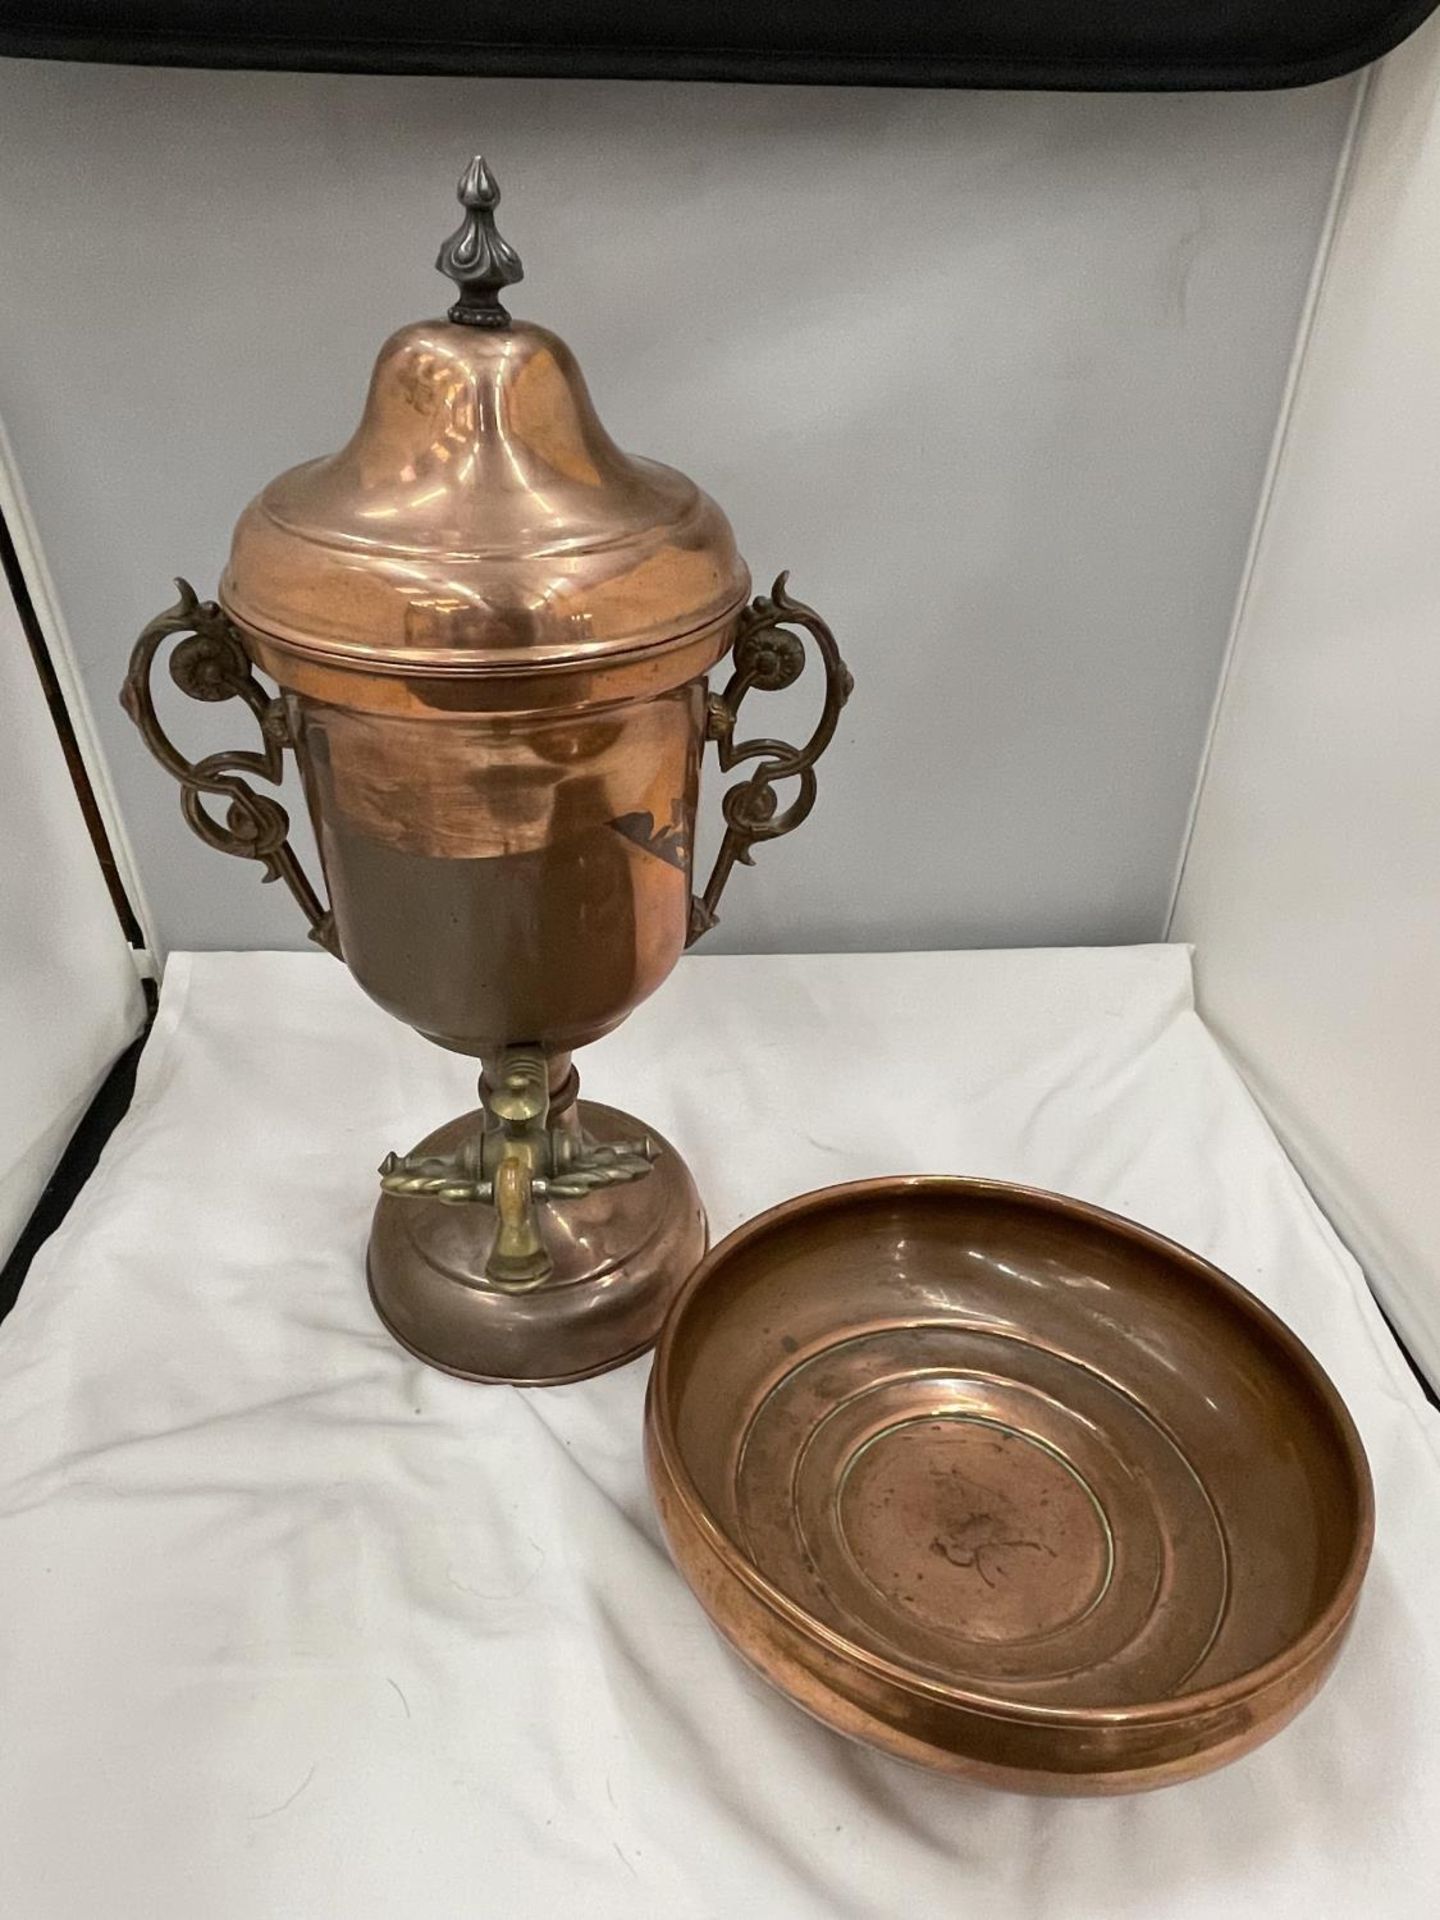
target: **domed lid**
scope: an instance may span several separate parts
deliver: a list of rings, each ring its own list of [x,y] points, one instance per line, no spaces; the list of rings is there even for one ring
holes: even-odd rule
[[[239,520],[219,597],[240,624],[307,655],[398,673],[530,672],[540,667],[602,663],[696,633],[740,605],[750,581],[724,514],[687,476],[621,452],[604,432],[570,349],[542,327],[510,320],[499,291],[522,278],[521,262],[493,226],[498,190],[482,158],[474,160],[459,186],[465,217],[436,262],[461,288],[447,318],[404,327],[380,351],[361,424],[345,449],[285,472],[264,489]]]

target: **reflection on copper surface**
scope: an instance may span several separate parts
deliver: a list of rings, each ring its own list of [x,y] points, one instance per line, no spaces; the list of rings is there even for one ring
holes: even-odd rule
[[[712,924],[731,869],[808,817],[816,795],[815,762],[832,737],[850,682],[829,627],[782,588],[748,606],[749,575],[723,512],[683,473],[621,452],[601,425],[571,351],[545,328],[512,321],[498,294],[523,276],[518,256],[494,226],[499,186],[478,157],[460,181],[463,220],[438,257],[461,291],[447,319],[405,326],[381,348],[358,429],[338,453],[297,466],[268,485],[240,518],[216,607],[187,592],[137,642],[126,698],[152,749],[183,786],[186,816],[212,847],[258,861],[291,889],[320,944],[340,953],[371,998],[436,1043],[481,1061],[482,1107],[383,1160],[368,1272],[377,1306],[399,1339],[437,1365],[475,1377],[553,1382],[621,1363],[652,1339],[667,1300],[704,1248],[704,1215],[684,1162],[637,1121],[578,1101],[570,1051],[609,1032],[665,980],[687,943]],[[187,761],[159,725],[149,689],[157,648],[186,633],[171,661],[197,699],[240,698],[263,733],[263,748]],[[804,746],[735,735],[742,700],[792,683],[804,665],[806,633],[820,650],[825,685],[818,724]],[[295,749],[329,894],[326,906],[288,845],[286,812],[244,778],[279,779],[284,745]],[[728,773],[720,857],[698,898],[691,875],[701,755],[708,738]],[[733,651],[723,692],[706,678]],[[273,699],[252,668],[279,682]]]
[[[792,1200],[740,1229],[712,1253],[681,1295],[663,1332],[646,1406],[649,1477],[672,1553],[717,1626],[758,1671],[827,1724],[892,1753],[991,1784],[1041,1792],[1122,1792],[1187,1779],[1249,1751],[1287,1722],[1316,1691],[1336,1659],[1366,1572],[1374,1506],[1364,1452],[1335,1390],[1297,1339],[1254,1299],[1203,1260],[1136,1225],[1077,1202],[996,1182],[917,1177],[869,1181]]]
[[[362,422],[348,445],[333,457],[307,462],[272,482],[246,512],[237,529],[221,600],[241,627],[359,662],[404,653],[411,668],[463,656],[474,666],[523,650],[535,662],[643,648],[738,612],[749,583],[725,516],[690,480],[672,469],[622,453],[602,428],[569,348],[542,328],[521,323],[500,332],[429,321],[397,332],[379,356]]]

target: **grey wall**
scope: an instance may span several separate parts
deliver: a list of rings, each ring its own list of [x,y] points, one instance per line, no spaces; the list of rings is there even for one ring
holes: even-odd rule
[[[504,228],[528,262],[520,310],[568,337],[618,440],[689,470],[726,505],[760,581],[783,565],[840,632],[859,682],[809,825],[736,878],[721,936],[737,948],[1115,941],[1159,936],[1259,483],[1353,84],[1271,96],[1097,97],[167,73],[0,62],[0,398],[165,937],[175,946],[294,944],[301,933],[283,895],[188,838],[170,784],[145,758],[114,704],[128,645],[181,570],[212,592],[238,508],[274,472],[347,436],[382,336],[444,303],[429,263],[453,220],[452,175],[483,144],[506,189]],[[235,738],[234,716],[205,708],[189,720],[196,747]]]

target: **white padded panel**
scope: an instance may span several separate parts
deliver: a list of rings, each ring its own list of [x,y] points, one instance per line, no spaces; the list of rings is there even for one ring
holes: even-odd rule
[[[1200,1006],[1236,1055],[1321,1201],[1362,1260],[1388,1311],[1434,1381],[1440,1379],[1440,582],[1440,20],[1433,20],[1374,74],[1241,621],[1174,921],[1177,935],[1196,943]]]
[[[144,1008],[136,964],[113,909],[9,587],[0,575],[0,707],[5,745],[0,753],[0,1038],[5,1056],[0,1094],[0,1262],[14,1245],[74,1128],[115,1058],[140,1029]]]

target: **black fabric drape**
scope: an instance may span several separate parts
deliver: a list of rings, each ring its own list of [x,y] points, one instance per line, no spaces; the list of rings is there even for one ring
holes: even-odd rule
[[[1428,16],[1438,0],[1076,0],[729,0],[727,4],[687,4],[680,0],[373,0],[0,0],[0,54],[140,64],[377,72],[1113,90],[1287,87],[1315,82],[1359,67],[1393,47]]]

